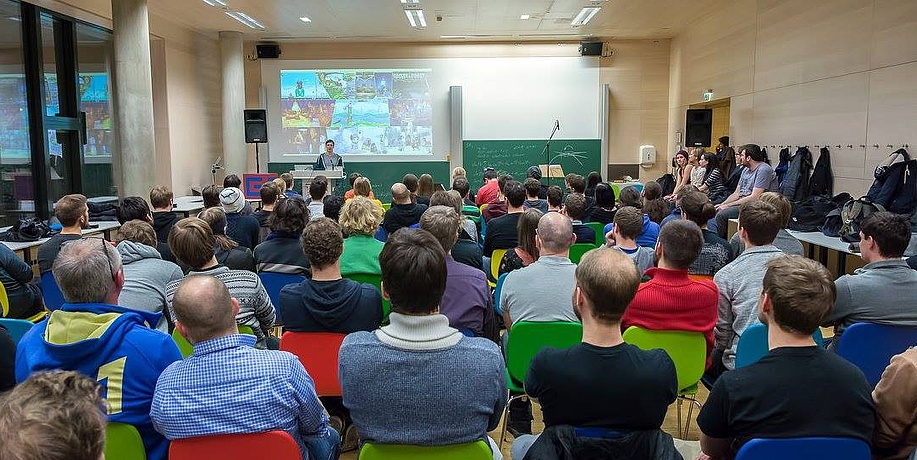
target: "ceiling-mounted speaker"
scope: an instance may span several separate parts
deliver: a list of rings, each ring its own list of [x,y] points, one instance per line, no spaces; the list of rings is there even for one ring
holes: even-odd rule
[[[277,44],[257,44],[256,47],[257,57],[260,59],[275,59],[279,57],[281,53],[280,46]]]
[[[581,42],[580,49],[581,56],[602,56],[603,52],[604,44],[603,42]]]

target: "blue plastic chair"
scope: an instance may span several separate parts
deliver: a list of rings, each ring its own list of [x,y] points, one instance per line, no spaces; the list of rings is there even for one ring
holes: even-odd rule
[[[911,346],[917,345],[917,327],[892,326],[869,323],[856,323],[846,328],[840,338],[836,348],[838,354],[852,363],[862,370],[871,386],[875,387],[885,369],[889,364],[892,356],[904,352]]]
[[[280,307],[279,294],[283,287],[289,284],[297,284],[303,282],[305,278],[304,275],[267,272],[260,272],[258,275],[268,294],[272,303],[275,308],[275,325],[283,325],[282,314],[282,310]]]
[[[41,275],[41,281],[42,295],[47,309],[51,311],[60,309],[65,302],[65,300],[53,276],[52,271],[47,271]]]
[[[385,242],[387,241],[387,233],[385,229],[380,226],[377,230],[374,235],[374,238],[378,240],[378,241]]]
[[[753,439],[744,444],[737,453],[735,460],[771,460],[775,459],[788,460],[808,460],[818,458],[829,458],[833,460],[871,460],[869,444],[861,440],[850,438],[828,437],[810,437],[808,438]]]
[[[767,326],[761,323],[757,323],[748,327],[740,337],[737,346],[735,361],[735,368],[741,368],[753,364],[765,356],[769,353],[769,349],[767,337]],[[813,334],[813,340],[821,347],[824,341],[820,329],[817,329]]]
[[[499,277],[496,283],[494,294],[494,307],[497,314],[502,316],[503,314],[502,309],[500,305],[500,297],[502,289],[503,284],[508,273],[502,273]]]
[[[23,336],[33,327],[34,323],[26,320],[7,318],[0,318],[0,325],[4,326],[8,331],[13,343],[18,344]]]

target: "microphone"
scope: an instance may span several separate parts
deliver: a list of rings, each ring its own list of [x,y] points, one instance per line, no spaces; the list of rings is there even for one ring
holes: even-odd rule
[[[555,130],[559,130],[560,129],[559,126],[559,120],[555,120]]]

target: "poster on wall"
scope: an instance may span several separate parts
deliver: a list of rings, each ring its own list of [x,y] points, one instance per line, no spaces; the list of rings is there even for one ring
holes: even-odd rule
[[[433,155],[432,69],[330,69],[326,70],[280,70],[280,104],[284,157],[321,154],[327,139],[335,141],[335,151],[340,154],[381,155]]]

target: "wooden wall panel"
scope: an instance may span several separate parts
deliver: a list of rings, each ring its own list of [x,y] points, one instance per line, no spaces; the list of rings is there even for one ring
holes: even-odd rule
[[[875,0],[872,48],[872,68],[876,68],[910,62],[917,60],[917,1],[909,0]]]
[[[917,155],[917,125],[915,125],[915,110],[917,110],[917,61],[907,64],[875,70],[869,73],[869,115],[867,137],[866,173],[871,174],[872,169],[893,150],[907,144],[912,155]],[[873,146],[879,144],[879,149]]]

